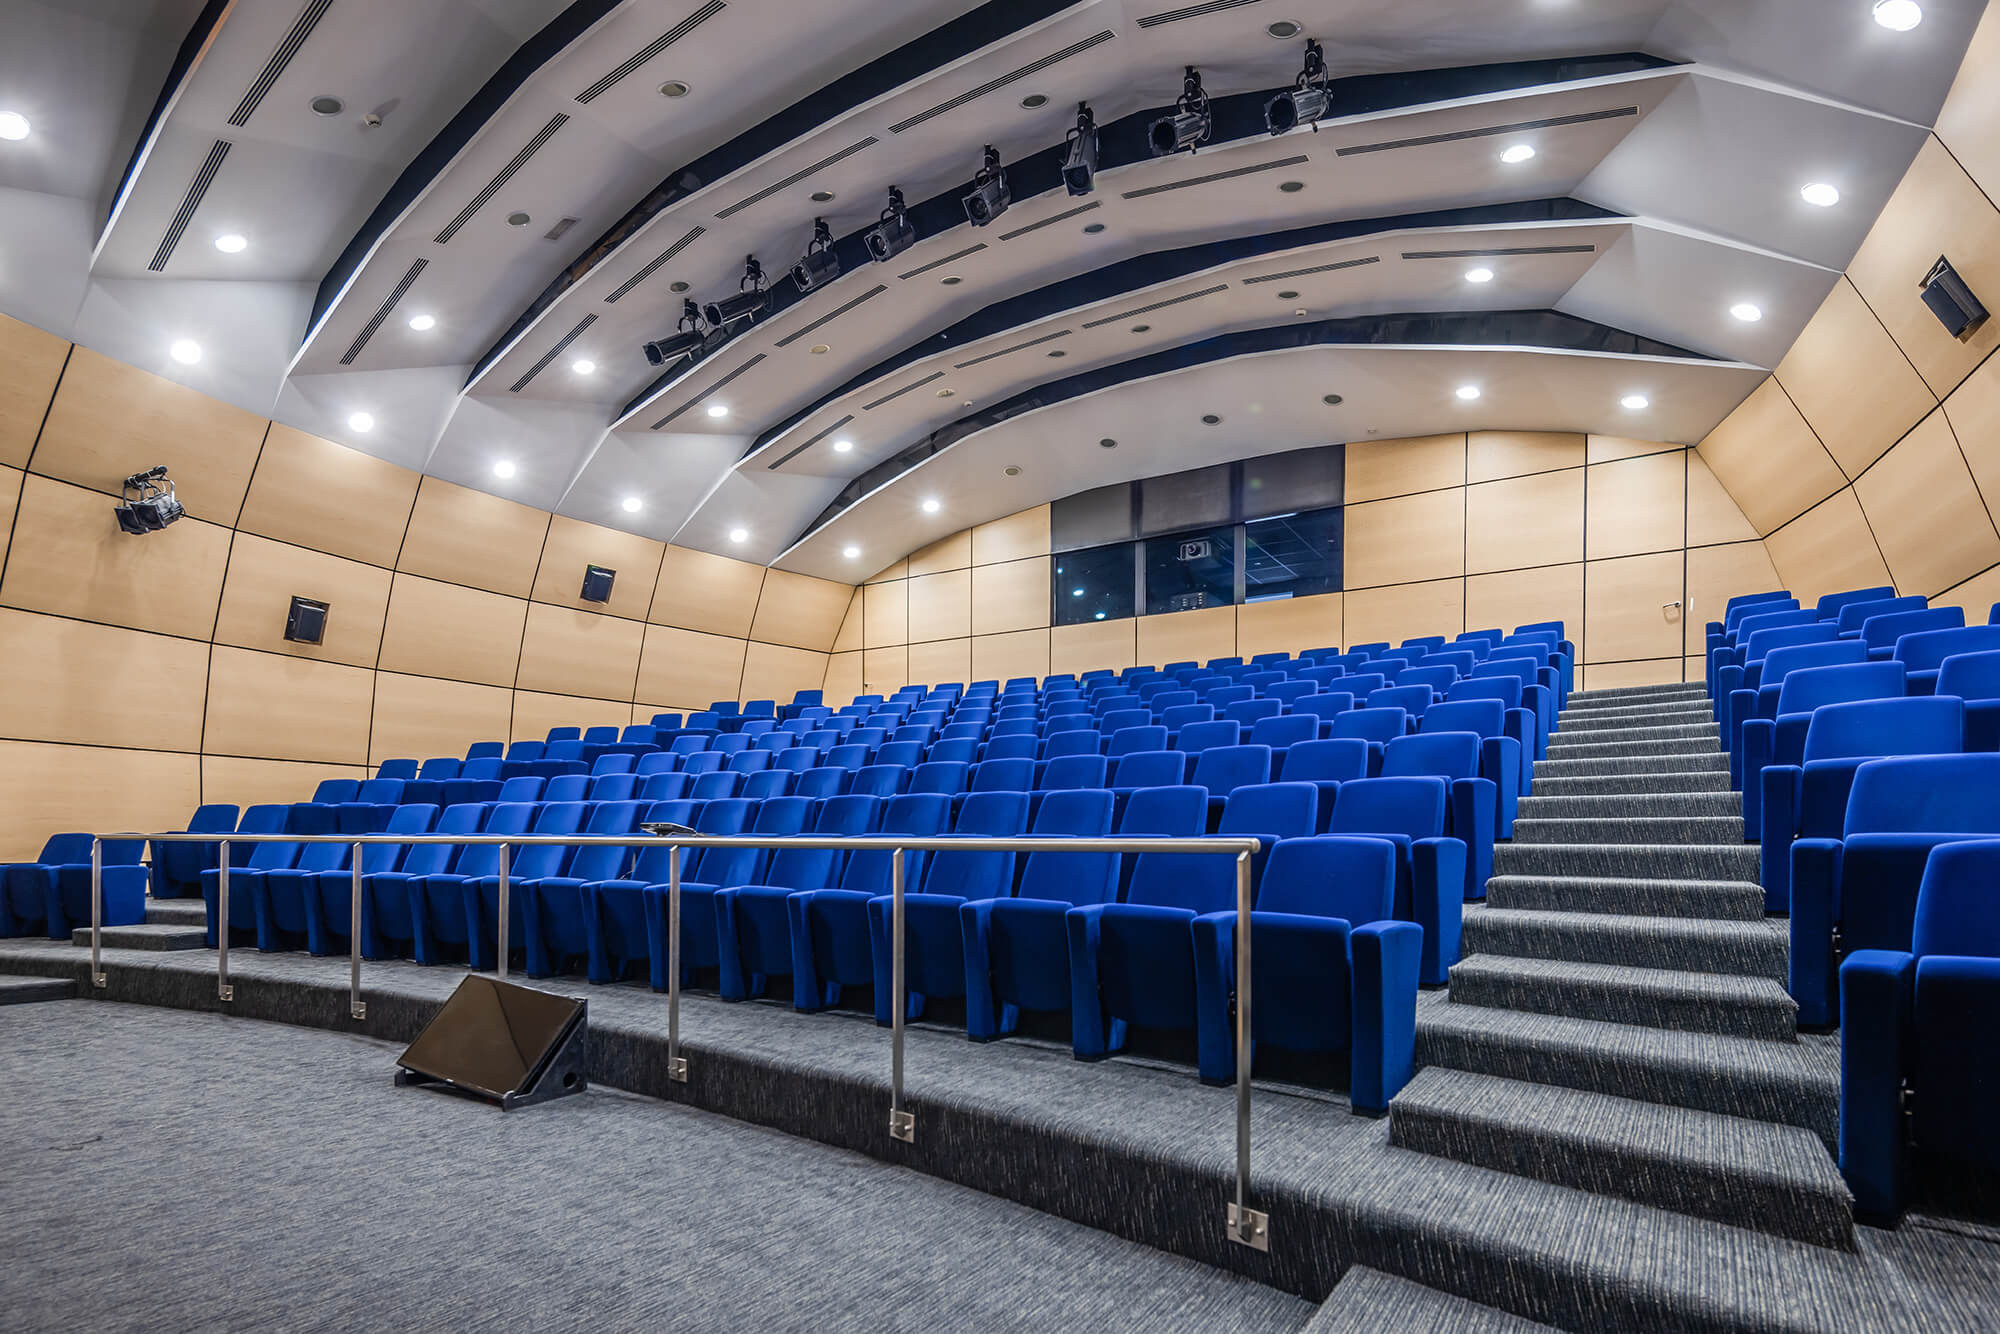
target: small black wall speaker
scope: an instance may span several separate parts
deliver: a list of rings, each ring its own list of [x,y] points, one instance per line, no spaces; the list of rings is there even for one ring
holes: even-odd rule
[[[1925,278],[1922,290],[1922,300],[1954,338],[1965,338],[1984,324],[1990,314],[1948,260],[1941,256]]]
[[[292,596],[285,631],[285,638],[290,641],[312,644],[322,643],[329,606],[327,602],[296,596]]]
[[[584,600],[599,603],[608,602],[611,596],[616,571],[610,568],[594,565],[587,565],[580,596]]]
[[[587,1002],[479,975],[467,975],[423,1031],[398,1059],[397,1085],[441,1084],[512,1110],[586,1090]]]

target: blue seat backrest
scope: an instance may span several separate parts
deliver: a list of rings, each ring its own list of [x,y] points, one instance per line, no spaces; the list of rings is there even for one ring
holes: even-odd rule
[[[688,799],[653,802],[647,805],[641,817],[640,824],[676,824],[693,828],[701,810],[701,804]],[[650,844],[638,851],[635,863],[627,878],[645,884],[660,884],[668,881],[670,848],[662,844]],[[681,863],[685,879],[685,871],[696,854],[683,851]]]
[[[654,774],[678,772],[680,758],[677,754],[665,751],[639,756],[632,772],[643,778]]]
[[[1859,766],[1849,794],[1842,837],[1874,833],[1920,833],[1941,832],[2000,833],[2000,754],[1930,755],[1871,760]]]
[[[1962,628],[1964,624],[1964,610],[1959,605],[1921,609],[1871,617],[1861,625],[1860,639],[1872,650],[1893,649],[1900,637],[1906,634]]]
[[[696,776],[689,794],[694,800],[707,801],[735,798],[739,795],[744,778],[743,773],[727,770],[718,770]]]
[[[1896,592],[1892,586],[1878,586],[1872,588],[1827,594],[1820,597],[1815,605],[1815,614],[1821,619],[1833,619],[1846,606],[1854,603],[1878,601],[1894,597]]]
[[[547,780],[543,793],[542,800],[567,802],[585,800],[589,789],[589,776],[582,774],[561,774]]]
[[[1994,885],[2000,885],[2000,840],[1978,840],[1941,846],[1929,853],[1917,903],[1913,941],[1914,952],[1920,955],[1949,955],[1992,959],[2000,957],[2000,897],[1994,894]]]
[[[1461,672],[1454,666],[1426,666],[1409,668],[1398,676],[1398,688],[1415,688],[1443,692],[1459,679]]]
[[[869,762],[869,748],[864,744],[849,743],[833,747],[826,753],[825,762],[829,765],[857,771]]]
[[[1191,703],[1179,705],[1160,711],[1157,716],[1160,724],[1171,730],[1179,730],[1195,724],[1207,722],[1215,718],[1215,706],[1205,703]]]
[[[500,779],[502,771],[502,761],[497,757],[468,759],[463,765],[458,775],[461,779],[469,781],[495,781]]]
[[[495,803],[490,809],[480,832],[497,835],[509,835],[527,832],[540,807],[535,803]],[[497,845],[468,845],[460,855],[453,869],[454,873],[474,877],[497,875],[499,852]]]
[[[1400,834],[1413,839],[1441,837],[1445,828],[1448,787],[1444,779],[1435,777],[1391,777],[1359,780],[1342,784],[1333,811],[1328,833],[1359,834]]]
[[[1905,693],[1905,672],[1902,664],[1892,661],[1869,663],[1851,663],[1794,670],[1785,675],[1778,692],[1777,713],[1780,717],[1811,712],[1825,705],[1859,701],[1899,698]]]
[[[539,801],[542,796],[545,780],[539,777],[525,775],[504,780],[497,800],[510,803]]]
[[[986,745],[985,758],[989,760],[1000,759],[1033,759],[1039,749],[1040,743],[1038,738],[1032,734],[997,735]]]
[[[933,793],[897,795],[884,803],[881,810],[880,834],[931,837],[942,834],[947,828],[951,812],[950,797]],[[841,879],[841,888],[871,894],[891,893],[891,852],[886,851],[858,851],[850,855]],[[921,882],[927,854],[905,853],[905,891],[913,891]]]
[[[461,851],[460,845],[440,844],[426,844],[411,846],[400,860],[400,868],[405,874],[416,875],[442,874],[449,871]],[[448,807],[440,814],[430,831],[437,834],[467,834],[479,832],[490,808],[484,803],[463,803]]]
[[[1968,701],[1988,701],[2000,699],[2000,650],[1953,655],[1944,660],[1937,682],[1938,693],[1961,698]]]
[[[967,791],[968,772],[971,766],[964,762],[941,761],[919,764],[911,771],[907,791],[915,793],[940,793],[950,795]],[[1017,761],[1009,763],[1033,763],[1026,761]]]
[[[1286,781],[1321,782],[1325,781],[1344,782],[1367,777],[1369,766],[1368,742],[1357,738],[1315,739],[1294,744],[1287,753],[1281,777]]]
[[[403,789],[403,780],[375,778],[361,781],[358,785],[353,800],[361,803],[384,804],[394,804],[400,799]]]
[[[1912,671],[1937,670],[1949,656],[2000,650],[2000,624],[1929,630],[1904,635],[1896,641],[1894,657]]]
[[[794,794],[820,800],[829,799],[847,793],[852,774],[849,770],[835,766],[817,766],[798,773],[792,790]]]
[[[1807,732],[1804,761],[1878,756],[1958,753],[1964,746],[1964,703],[1960,698],[1933,696],[1831,704],[1815,710]]]
[[[577,847],[565,871],[568,876],[591,881],[618,878],[632,859],[633,849],[604,845]],[[635,833],[648,803],[636,800],[619,800],[600,803],[590,811],[584,832],[595,835],[615,836]]]
[[[1028,855],[1018,893],[1022,897],[1084,905],[1111,901],[1117,892],[1118,854],[1102,853],[1037,852]],[[1043,801],[1035,817],[1032,832],[1039,836],[1105,837],[1111,833],[1115,806],[1114,793],[1101,788],[1052,791]]]
[[[1750,636],[1762,630],[1793,627],[1815,623],[1819,618],[1812,610],[1792,607],[1787,609],[1759,611],[1746,616],[1734,627],[1736,642],[1740,645],[1746,643]]]
[[[1380,777],[1424,775],[1453,779],[1475,778],[1479,775],[1480,737],[1473,732],[1452,731],[1408,736],[1391,740],[1385,748]]]
[[[972,767],[968,787],[958,790],[968,790],[974,793],[997,792],[1026,792],[1034,787],[1035,761],[1023,758],[991,759]]]
[[[248,834],[265,834],[286,832],[291,808],[287,805],[272,803],[248,806],[244,811],[236,832]]]
[[[683,864],[683,878],[688,881],[724,885],[749,883],[760,860],[759,849],[707,848],[691,853]],[[741,835],[747,832],[756,816],[759,803],[732,797],[706,801],[701,806],[692,825],[698,832],[719,836]]]
[[[586,798],[592,802],[622,801],[632,799],[636,794],[639,780],[636,775],[629,773],[605,774],[591,779]]]
[[[1241,743],[1242,725],[1228,718],[1191,723],[1180,728],[1175,747],[1190,754],[1221,746],[1233,746]]]
[[[970,899],[1005,897],[1011,892],[1016,856],[1012,851],[950,851],[932,854],[923,885],[925,893],[955,895]],[[1029,797],[1023,790],[977,792],[968,797],[953,828],[953,834],[996,837],[1017,836],[1026,832],[1029,812]]]
[[[1466,699],[1433,704],[1420,723],[1419,732],[1425,735],[1443,732],[1469,732],[1484,737],[1497,737],[1503,733],[1505,707],[1499,699]]]
[[[838,850],[785,848],[777,851],[767,867],[763,882],[775,886],[797,889],[820,889],[837,881],[841,864],[846,854]],[[823,836],[854,837],[875,834],[881,817],[883,803],[879,798],[863,795],[844,795],[830,798],[822,803],[812,831]]]
[[[534,844],[515,849],[509,874],[525,880],[560,875],[575,850],[574,846]],[[587,801],[543,802],[537,811],[531,829],[534,834],[560,835],[579,833],[593,809]]]
[[[1522,707],[1522,681],[1514,676],[1476,676],[1454,683],[1447,692],[1447,701],[1496,698],[1506,710]]]
[[[926,757],[928,762],[960,763],[969,764],[976,761],[978,753],[978,742],[971,739],[939,740],[932,745]]]
[[[1928,600],[1920,596],[1904,596],[1848,603],[1839,610],[1837,624],[1840,633],[1858,633],[1865,621],[1875,616],[1925,608]]]
[[[1388,843],[1355,836],[1318,836],[1281,840],[1269,855],[1255,898],[1258,911],[1341,919],[1356,925],[1393,918],[1396,877],[1396,848]]]
[[[1857,640],[1834,640],[1775,648],[1764,658],[1760,686],[1772,686],[1781,682],[1791,672],[1807,668],[1864,663],[1869,659],[1866,646]]]
[[[451,757],[435,757],[424,760],[419,771],[414,777],[426,780],[444,781],[459,776],[461,761]],[[377,777],[405,779],[413,775],[383,773]]]
[[[1040,758],[1050,760],[1064,756],[1079,755],[1094,756],[1103,754],[1103,739],[1097,730],[1072,729],[1050,734],[1044,742]]]
[[[1222,835],[1254,835],[1269,840],[1311,836],[1315,831],[1318,794],[1315,785],[1305,782],[1281,782],[1246,785],[1229,794],[1218,832]]]
[[[426,804],[409,804],[400,806],[395,810],[383,832],[387,834],[429,834],[439,813],[437,806]],[[395,870],[404,856],[406,848],[391,844],[371,844],[363,846],[362,869],[364,873]]]
[[[1272,753],[1270,747],[1259,745],[1238,745],[1211,748],[1202,752],[1197,758],[1191,782],[1209,788],[1213,796],[1227,794],[1239,786],[1268,783],[1271,775]]]
[[[1253,744],[1267,745],[1274,748],[1287,747],[1316,738],[1318,734],[1318,718],[1310,715],[1285,715],[1260,719],[1252,726],[1248,740]]]
[[[541,759],[545,748],[543,742],[531,740],[520,740],[509,743],[504,758],[509,762],[531,762]]]
[[[1113,758],[1119,758],[1142,751],[1167,749],[1169,739],[1168,730],[1163,724],[1122,728],[1112,733],[1107,746],[1107,755]]]
[[[385,760],[378,766],[377,776],[402,779],[413,779],[418,777],[418,762],[413,759],[398,758]]]
[[[1151,726],[1154,719],[1150,710],[1139,708],[1118,708],[1108,710],[1101,716],[1099,725],[1101,732],[1114,737],[1118,731],[1130,728]]]
[[[730,772],[745,774],[760,772],[771,767],[774,757],[773,752],[753,749],[734,753],[730,757],[726,767]]]
[[[758,800],[793,795],[795,780],[798,776],[791,771],[773,768],[747,775],[739,794],[747,799]]]
[[[1181,785],[1187,777],[1187,758],[1184,752],[1176,750],[1140,751],[1119,758],[1111,780],[1119,787],[1149,787]]]
[[[1131,793],[1118,826],[1120,836],[1196,837],[1207,833],[1207,789],[1190,785],[1165,785],[1137,789]]]
[[[738,732],[718,735],[712,739],[708,749],[728,755],[732,755],[753,749],[755,737]]]
[[[1040,789],[1052,792],[1073,789],[1091,789],[1104,788],[1108,782],[1109,762],[1106,757],[1095,754],[1073,754],[1058,757],[1048,762],[1041,773],[1038,785]]]
[[[923,745],[916,741],[895,741],[883,743],[873,758],[873,763],[900,765],[907,768],[913,768],[923,760]]]
[[[594,775],[629,773],[633,771],[638,757],[629,753],[608,753],[596,757],[591,766],[590,773]]]
[[[1348,711],[1333,718],[1333,735],[1337,737],[1350,737],[1373,741],[1384,742],[1407,734],[1407,712],[1399,707],[1369,707]]]
[[[1296,701],[1293,706],[1293,713],[1303,715],[1309,714],[1323,720],[1329,720],[1353,709],[1356,704],[1355,695],[1345,690],[1333,691],[1323,691]]]
[[[351,779],[325,779],[318,782],[311,800],[316,803],[338,803],[355,801],[359,786],[359,781]]]

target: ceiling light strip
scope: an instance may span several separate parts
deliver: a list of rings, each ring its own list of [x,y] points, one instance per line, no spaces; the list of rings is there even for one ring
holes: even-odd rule
[[[1123,193],[1120,198],[1131,200],[1254,174],[1307,162],[1307,155],[1299,154],[1261,164],[1250,165],[1170,183],[1146,187]]]
[[[1069,336],[1072,331],[1065,329],[970,359],[956,364],[954,368],[962,370],[1000,357],[1031,348]]]
[[[1636,105],[1599,111],[1369,144],[1355,145],[1336,149],[1336,158],[1511,134],[1532,130],[1564,127],[1639,115]]]
[[[903,395],[943,377],[944,372],[940,370],[928,375],[873,401],[864,403],[863,410],[873,410],[882,406]]]
[[[776,347],[786,347],[821,328],[828,323],[887,290],[885,285],[879,284],[851,299],[797,330],[776,341]]]
[[[341,358],[339,363],[345,367],[352,364],[428,265],[428,259],[418,257],[371,318],[363,327]]]
[[[877,143],[877,137],[868,136],[783,179],[772,184],[714,214],[717,220],[725,220],[737,213]]]
[[[1241,279],[1241,285],[1247,286],[1367,266],[1380,263],[1380,256],[1368,256],[1354,259],[1334,262]]]
[[[176,248],[232,146],[229,141],[216,140],[190,185],[179,208],[171,221],[148,267],[150,272],[162,272]]]
[[[605,304],[613,304],[629,293],[694,241],[705,234],[706,228],[698,223],[689,231],[672,243],[605,297]]]
[[[797,456],[853,421],[851,414],[840,418],[774,462],[767,465],[767,470],[775,470],[788,463]]]
[[[1180,296],[1169,298],[1094,321],[1085,322],[1082,327],[1087,330],[1143,315],[1165,308],[1195,300],[1226,291],[1229,287],[1226,282]]]
[[[473,198],[434,238],[437,244],[448,244],[483,205],[502,189],[512,178],[570,119],[565,113],[557,113]]]
[[[1054,215],[1046,219],[1001,234],[999,240],[1008,241],[1083,214],[1101,207],[1101,201],[1095,200]]]
[[[1530,247],[1469,249],[1434,251],[1403,252],[1401,257],[1405,260],[1446,259],[1450,260],[1471,258],[1595,253],[1595,244],[1573,244]]]
[[[973,101],[989,93],[1037,73],[1113,39],[1115,34],[1110,30],[1102,30],[1038,60],[985,82],[953,98],[891,125],[889,129],[892,134],[899,134]]]
[[[1136,23],[1139,28],[1146,29],[1242,7],[1255,3],[1259,0],[1208,0],[1202,3],[1139,18]]]
[[[621,62],[603,77],[575,97],[578,103],[587,105],[623,80],[641,66],[663,52],[726,7],[724,0],[710,0],[679,24]]]
[[[586,316],[571,331],[556,342],[542,358],[510,386],[510,392],[519,393],[579,337],[597,321],[598,317],[594,312]]]
[[[927,263],[917,268],[898,275],[899,280],[908,280],[929,272],[986,249],[986,243],[980,242]]]
[[[272,87],[284,72],[331,6],[333,0],[307,0],[306,4],[285,37],[229,117],[228,124],[239,128],[246,125]]]
[[[720,378],[701,392],[653,423],[649,429],[657,431],[704,399],[720,391],[740,376],[746,373],[766,359],[766,354],[758,353],[741,366]]]

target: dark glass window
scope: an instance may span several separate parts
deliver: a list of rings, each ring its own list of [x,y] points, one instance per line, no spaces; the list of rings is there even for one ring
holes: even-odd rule
[[[1135,613],[1135,545],[1130,542],[1057,554],[1052,559],[1052,599],[1053,623],[1059,625],[1132,617]]]
[[[1336,591],[1342,587],[1343,510],[1333,508],[1284,515],[1253,521],[1246,525],[1245,602],[1306,596]]]
[[[1234,600],[1235,550],[1235,528],[1231,525],[1145,539],[1147,614],[1156,614],[1233,604]]]

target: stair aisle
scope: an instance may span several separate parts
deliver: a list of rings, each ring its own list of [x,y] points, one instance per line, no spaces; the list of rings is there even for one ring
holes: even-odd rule
[[[149,899],[146,906],[146,920],[143,924],[103,927],[100,932],[102,947],[108,949],[176,950],[196,950],[206,947],[205,909],[201,899]],[[72,944],[88,949],[91,942],[90,928],[86,925],[72,929]]]
[[[1786,991],[1786,923],[1764,917],[1756,847],[1746,843],[1739,798],[1730,790],[1725,756],[1700,684],[1575,693],[1538,768],[1535,795],[1521,800],[1513,843],[1498,846],[1486,903],[1466,907],[1463,956],[1446,991],[1419,1001],[1418,1075],[1390,1107],[1390,1143],[1434,1156],[1840,1250],[1854,1248],[1852,1201],[1831,1154],[1837,1134],[1838,1058],[1831,1042],[1795,1032],[1796,1006]]]

